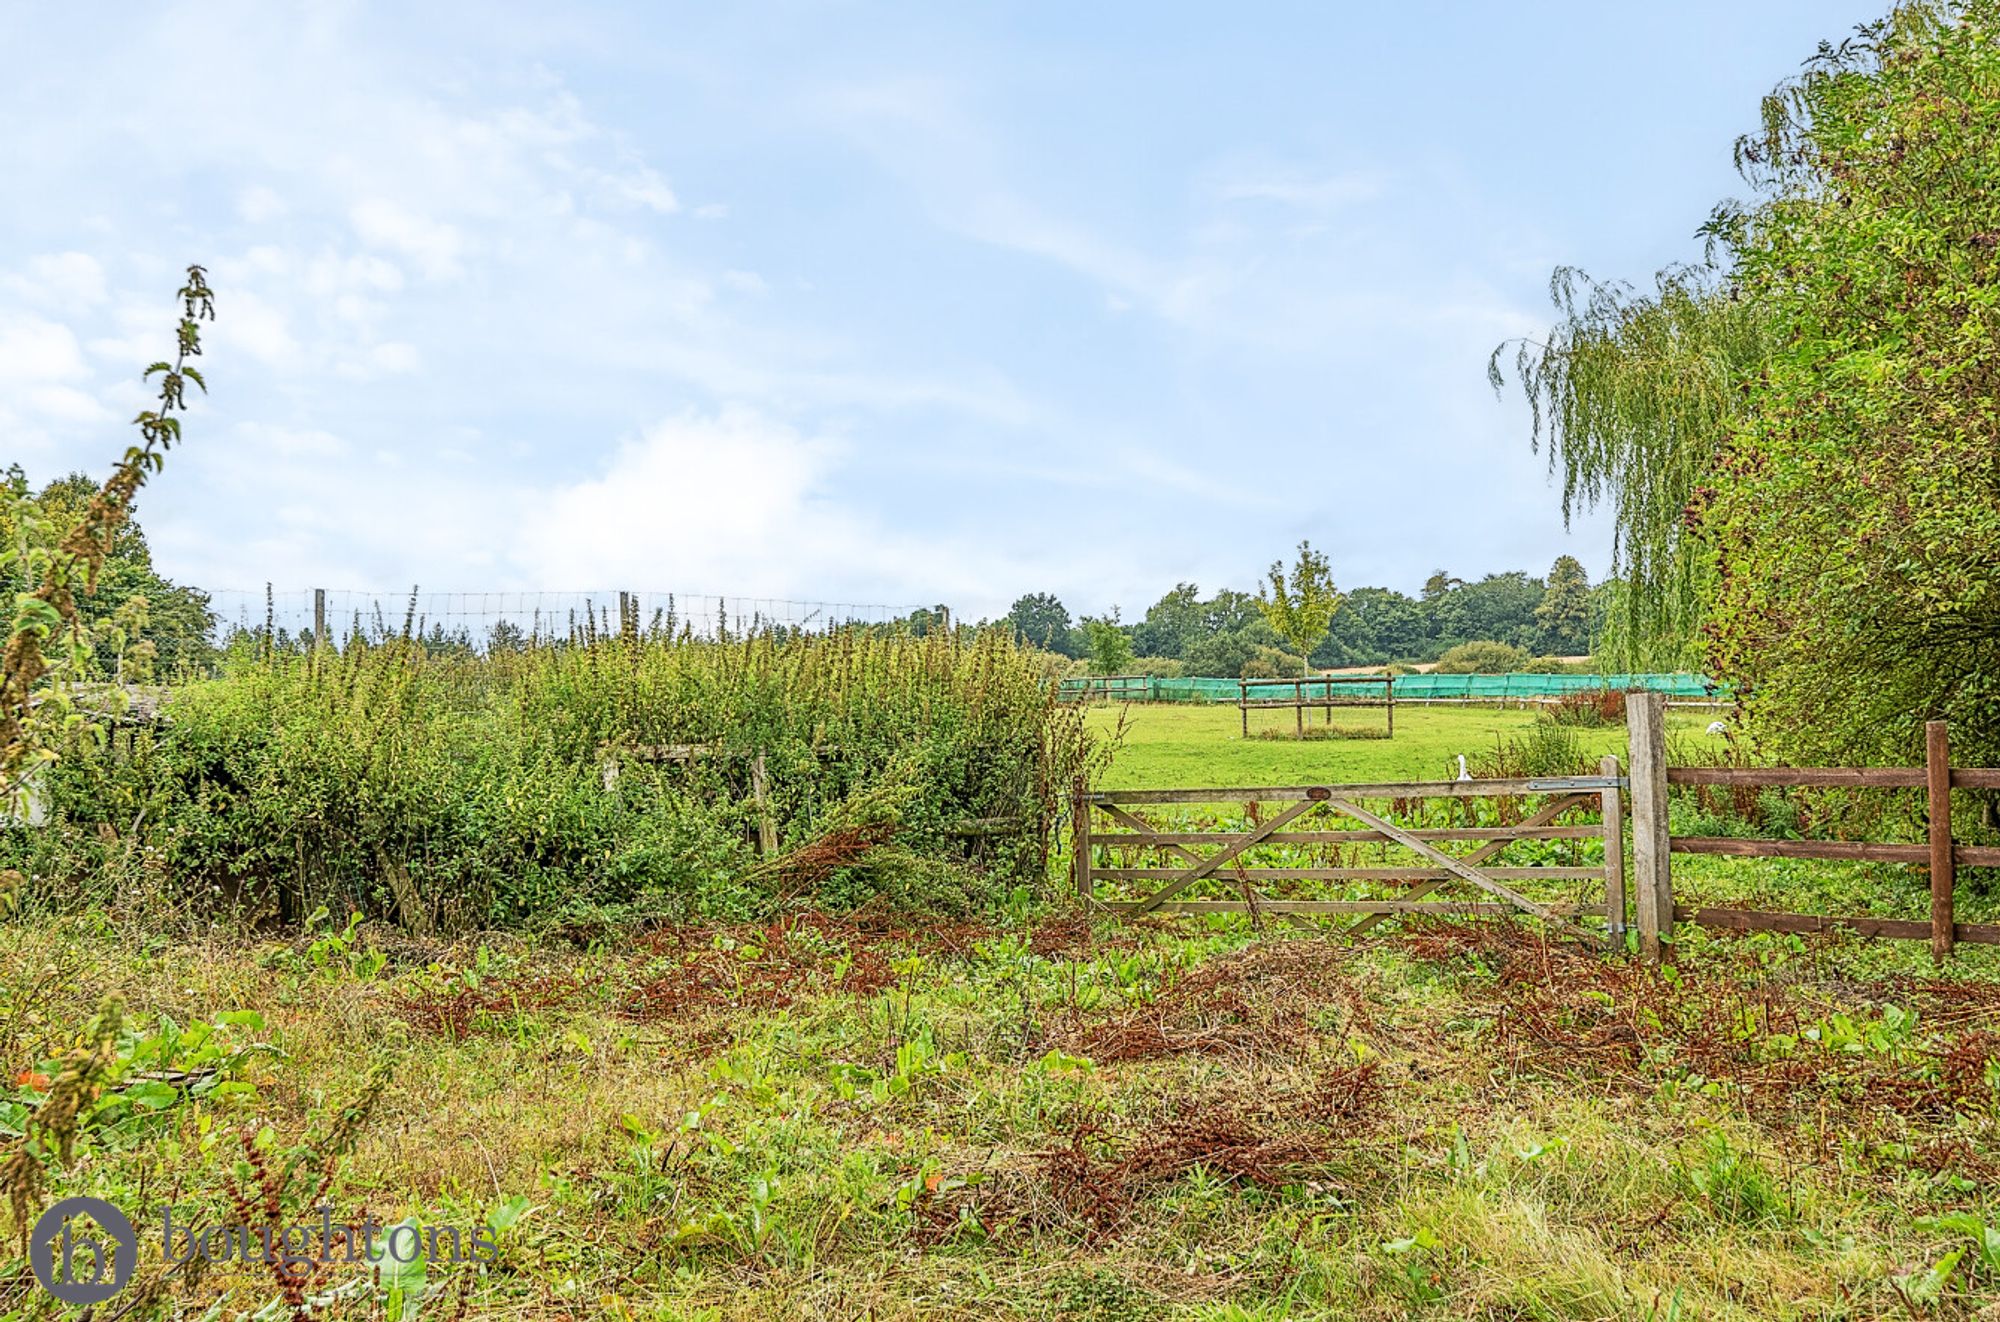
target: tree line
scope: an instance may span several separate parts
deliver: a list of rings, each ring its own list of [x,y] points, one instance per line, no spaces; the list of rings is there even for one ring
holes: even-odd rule
[[[1617,584],[1592,585],[1580,561],[1568,554],[1558,558],[1544,577],[1514,570],[1466,580],[1441,569],[1430,575],[1417,597],[1375,585],[1336,592],[1320,558],[1305,546],[1289,574],[1274,565],[1271,579],[1259,593],[1224,588],[1205,596],[1197,583],[1179,582],[1133,621],[1125,622],[1116,608],[1104,617],[1075,618],[1055,593],[1026,593],[1015,601],[1003,621],[1022,641],[1067,657],[1090,660],[1099,671],[1175,662],[1184,674],[1223,677],[1297,674],[1306,669],[1437,662],[1456,652],[1482,669],[1550,666],[1549,658],[1587,655],[1616,594]],[[1294,620],[1330,599],[1322,619]]]

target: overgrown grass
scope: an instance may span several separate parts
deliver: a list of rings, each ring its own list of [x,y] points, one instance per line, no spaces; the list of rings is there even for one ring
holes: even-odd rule
[[[491,1268],[441,1270],[422,1315],[449,1315],[462,1288],[475,1315],[671,1318],[1863,1317],[1968,1315],[1997,1281],[1971,1240],[1994,1223],[1996,1018],[1993,951],[1969,950],[1941,980],[1914,946],[1688,935],[1667,978],[1489,924],[1404,928],[1361,948],[1219,920],[1137,928],[1017,914],[939,929],[827,921],[679,930],[590,951],[499,936],[443,945],[368,924],[346,935],[172,940],[98,917],[10,925],[0,949],[0,998],[0,1049],[14,1066],[47,1073],[105,996],[127,1005],[125,1052],[147,1068],[217,1067],[232,1088],[152,1090],[97,1117],[70,1162],[51,1161],[49,1196],[91,1193],[148,1213],[161,1199],[226,1222],[248,1143],[274,1158],[330,1124],[380,1062],[390,1078],[329,1195],[342,1215],[505,1227]],[[150,1245],[139,1275],[191,1316],[221,1296],[220,1318],[246,1316],[279,1293],[267,1270],[167,1275]],[[158,1049],[165,1023],[222,1025],[203,1059]],[[37,1307],[19,1260],[0,1263],[0,1311]],[[0,1119],[18,1125],[37,1092],[16,1082]],[[358,1295],[333,1316],[379,1316],[379,1302]],[[105,1096],[138,1092],[128,1070]]]

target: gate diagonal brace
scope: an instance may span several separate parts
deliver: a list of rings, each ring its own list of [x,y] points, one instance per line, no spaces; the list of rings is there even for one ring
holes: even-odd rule
[[[1586,795],[1574,794],[1549,803],[1515,827],[1521,834],[1493,841],[1469,853],[1461,861],[1469,866],[1475,866],[1500,854],[1509,845],[1525,837],[1528,832],[1552,822],[1570,809],[1586,805],[1590,801]],[[1364,918],[1346,930],[1347,937],[1360,936],[1388,919],[1389,915],[1377,914]],[[1405,891],[1403,899],[1416,900],[1441,888],[1444,882],[1430,881]]]
[[[1438,850],[1401,828],[1349,802],[1335,798],[1328,805],[1336,811],[1360,821],[1414,852],[1477,886],[1556,927],[1566,928],[1588,940],[1597,939],[1585,929],[1559,916],[1548,908],[1514,891],[1458,858]]]
[[[1318,806],[1325,799],[1315,796],[1301,801],[1203,861],[1185,875],[1131,908],[1128,912],[1135,915],[1151,912],[1170,899],[1211,875],[1222,866],[1262,840]]]
[[[1150,834],[1156,830],[1154,825],[1135,813],[1114,804],[1098,804],[1097,807],[1113,820],[1131,829]],[[1203,862],[1201,856],[1178,844],[1163,844],[1154,846],[1162,852],[1196,865]],[[1312,921],[1301,915],[1288,913],[1281,915],[1290,925],[1300,928],[1312,928]],[[1246,880],[1240,882],[1247,904],[1253,904],[1263,898]]]

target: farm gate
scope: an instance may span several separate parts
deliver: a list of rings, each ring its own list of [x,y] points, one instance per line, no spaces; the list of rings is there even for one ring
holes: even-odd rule
[[[1073,877],[1079,898],[1093,906],[1133,916],[1153,912],[1274,914],[1297,922],[1311,917],[1354,916],[1357,935],[1391,916],[1426,913],[1477,914],[1524,912],[1574,933],[1623,942],[1624,899],[1621,792],[1625,783],[1608,757],[1600,775],[1508,780],[1362,783],[1299,787],[1092,791],[1079,787],[1071,812]],[[1495,862],[1520,841],[1604,841],[1602,861],[1520,867]],[[1322,883],[1398,884],[1399,894],[1375,898],[1327,898]],[[1592,892],[1557,898],[1531,896],[1517,887],[1529,882],[1560,883]],[[1141,888],[1135,893],[1106,897],[1102,883]],[[1468,891],[1461,899],[1425,899],[1446,887]],[[1588,934],[1576,919],[1603,918],[1604,931]],[[1154,822],[1162,810],[1192,821]],[[1474,846],[1456,854],[1439,847],[1450,842]],[[1274,853],[1275,861],[1246,861],[1246,855]],[[1372,850],[1383,856],[1375,861],[1356,860]]]
[[[1722,929],[1815,932],[1843,926],[1864,937],[1927,939],[1940,960],[1959,942],[2000,943],[2000,924],[1958,923],[1953,908],[1959,866],[2000,867],[2000,847],[1959,844],[1952,833],[1952,791],[2000,789],[2000,768],[1952,768],[1946,724],[1929,722],[1925,767],[1669,767],[1662,695],[1633,693],[1627,700],[1630,770],[1608,755],[1594,776],[1339,784],[1267,788],[1073,790],[1071,870],[1077,897],[1088,906],[1132,916],[1158,912],[1271,914],[1293,922],[1350,915],[1355,936],[1401,914],[1528,914],[1557,929],[1623,948],[1628,930],[1627,899],[1643,955],[1658,960],[1677,920]],[[1930,914],[1924,921],[1873,915],[1819,915],[1676,903],[1671,861],[1675,853],[1922,864],[1929,872]],[[1669,826],[1669,787],[1702,785],[1903,788],[1923,790],[1926,843],[1673,836]],[[1354,889],[1396,886],[1394,894],[1355,896]],[[1427,898],[1449,887],[1454,899]]]

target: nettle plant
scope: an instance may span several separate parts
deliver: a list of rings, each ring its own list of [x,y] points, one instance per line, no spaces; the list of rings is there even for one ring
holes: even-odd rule
[[[14,809],[34,775],[54,759],[63,737],[73,737],[86,722],[68,699],[67,683],[85,672],[97,643],[122,641],[94,631],[79,615],[77,593],[92,594],[119,532],[129,519],[138,490],[163,467],[166,452],[179,442],[189,385],[206,392],[205,380],[190,361],[201,354],[200,322],[214,319],[214,299],[202,266],[190,265],[177,296],[181,304],[174,358],[150,364],[143,376],[158,387],[157,403],[133,419],[139,434],[75,524],[65,529],[51,528],[20,479],[0,483],[0,524],[13,534],[0,549],[0,580],[18,585],[5,650],[0,652],[0,805]],[[137,630],[129,618],[115,627]]]

